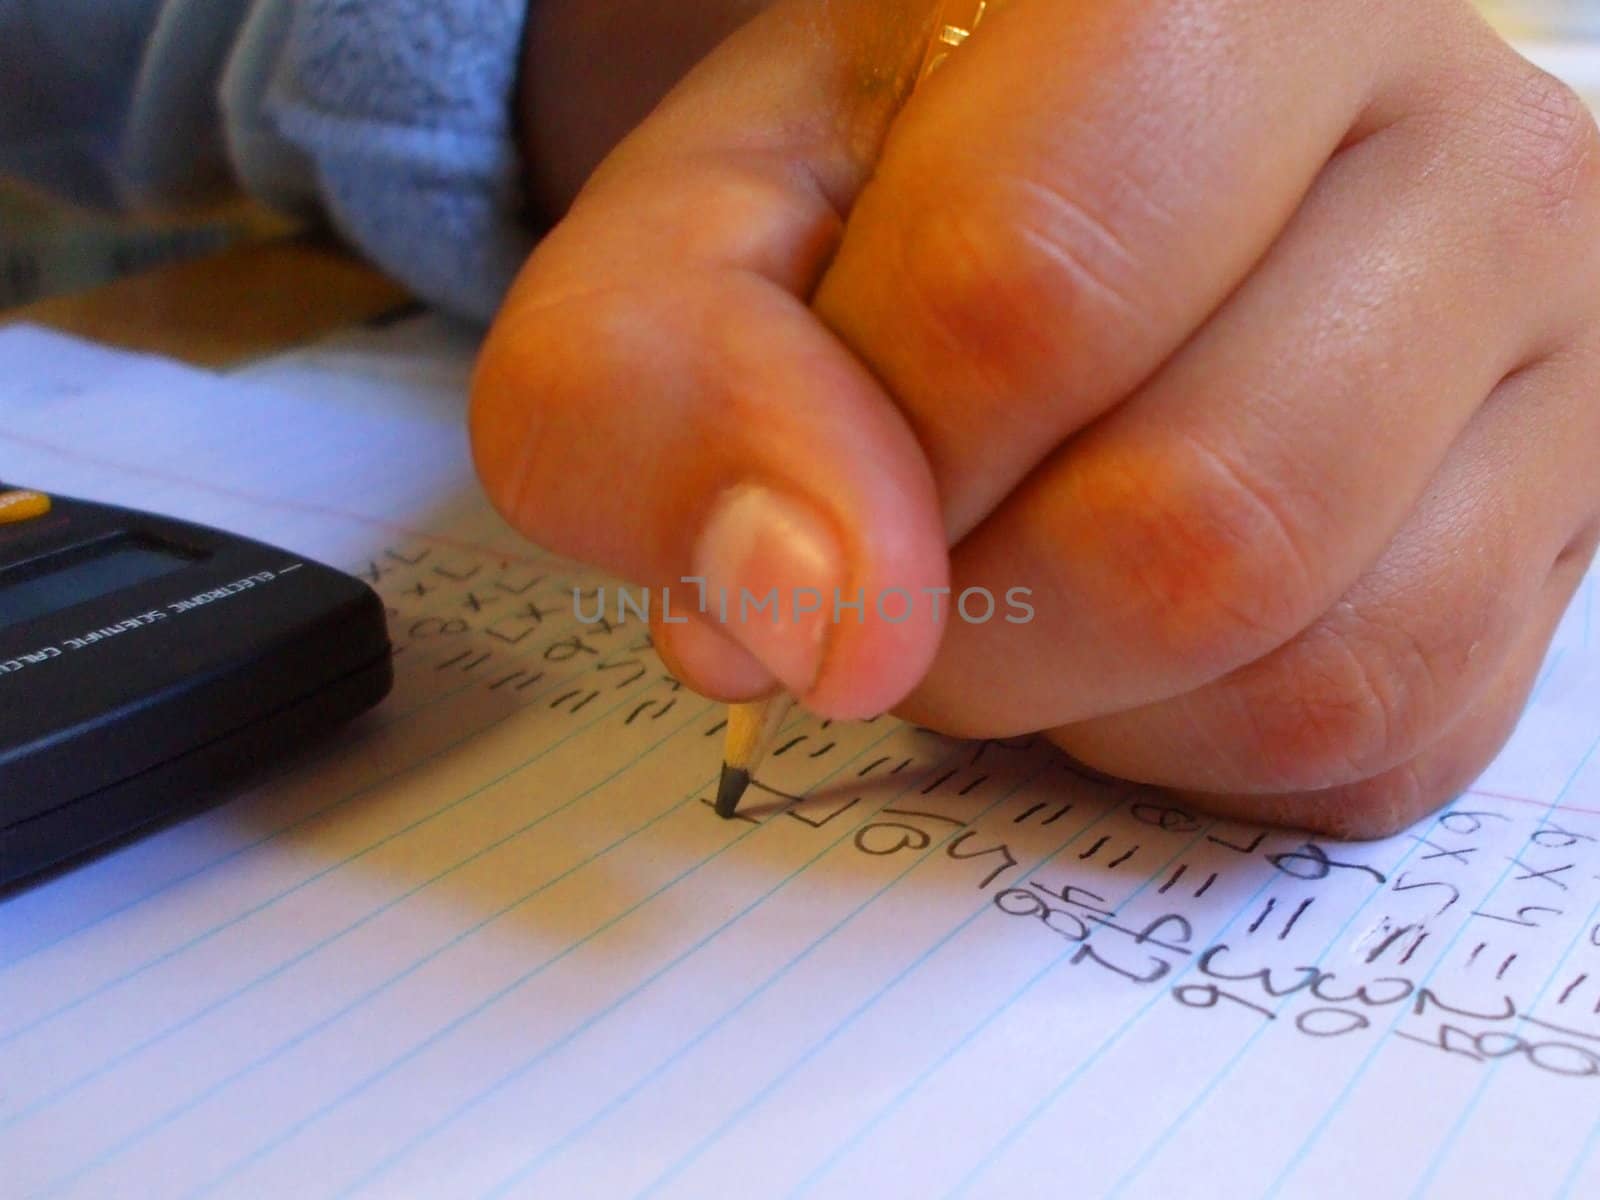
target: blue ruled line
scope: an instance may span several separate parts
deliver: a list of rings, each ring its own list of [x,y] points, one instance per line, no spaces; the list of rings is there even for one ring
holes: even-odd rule
[[[597,937],[767,826],[750,827],[709,855],[684,870],[622,912],[600,925],[552,957],[503,986],[402,1054],[306,1116],[298,1120],[188,1194],[191,1198],[207,1194],[367,1089],[448,1036],[467,1022],[523,986]],[[812,789],[826,783],[896,731],[892,725],[862,749],[822,777]],[[679,804],[690,802],[700,794],[701,787]]]
[[[991,903],[985,902],[972,914],[941,937],[848,1014],[845,1018],[768,1083],[730,1117],[672,1164],[640,1193],[641,1197],[658,1190],[683,1171],[745,1118],[766,1102],[779,1088],[892,991],[991,909]],[[1123,809],[1126,796],[1110,801],[1105,812],[1059,844],[1017,877],[1021,878],[1040,869],[1101,823]],[[807,1186],[803,1180],[795,1194]]]
[[[1295,1154],[1280,1171],[1267,1191],[1268,1197],[1279,1194],[1290,1177],[1301,1165],[1377,1057],[1387,1044],[1390,1036],[1402,1017],[1402,1012],[1382,1033],[1372,1048],[1363,1058],[1334,1101],[1322,1114]],[[1574,785],[1600,745],[1598,737],[1544,812],[1542,820],[1547,821]],[[1465,919],[1419,982],[1418,988],[1425,987],[1444,963],[1471,923],[1471,916]],[[1493,898],[1515,867],[1514,860],[1501,873],[1487,893],[1479,901],[1479,906]]]
[[[1549,658],[1536,682],[1524,707],[1524,714],[1536,704],[1545,688],[1554,676],[1565,653],[1564,649],[1558,648]]]
[[[1235,1051],[1205,1086],[1116,1182],[1107,1195],[1107,1200],[1112,1200],[1146,1170],[1173,1136],[1190,1120],[1211,1095],[1239,1065],[1250,1048],[1271,1026],[1264,1020]],[[1312,965],[1319,968],[1327,955],[1340,943],[1356,920],[1379,896],[1386,894],[1386,883],[1373,891],[1354,909],[1317,956]],[[1418,838],[1386,873],[1391,880],[1421,848],[1423,842]]]
[[[1170,986],[1158,990],[1058,1084],[1019,1122],[987,1152],[947,1195],[953,1197],[965,1192],[994,1165],[998,1158],[1030,1128],[1064,1095],[1072,1089],[1094,1064],[1125,1037],[1138,1022],[1169,995]],[[1224,935],[1240,918],[1253,909],[1256,901],[1278,881],[1280,873],[1274,866],[1262,883],[1208,940],[1214,941]],[[1174,984],[1186,975],[1199,956],[1193,954],[1171,978]]]
[[[278,1058],[415,973],[498,918],[529,901],[603,855],[675,813],[700,795],[707,783],[703,782],[698,788],[646,822],[552,878],[480,920],[397,973],[269,1051],[210,1086],[76,1167],[71,1173],[55,1183],[46,1195],[58,1192],[86,1174],[105,1165],[145,1139],[172,1125],[175,1121],[227,1087]],[[630,770],[659,746],[692,724],[711,706],[707,706],[591,788],[561,806],[565,809]]]
[[[1466,1104],[1436,1149],[1424,1173],[1413,1191],[1412,1196],[1421,1196],[1442,1167],[1447,1156],[1485,1095],[1488,1088],[1508,1060],[1501,1056],[1491,1064]],[[1593,927],[1596,918],[1600,913],[1600,901],[1596,901],[1583,925],[1578,930],[1535,997],[1529,1012],[1536,1010],[1554,984],[1557,972],[1571,957],[1579,942]],[[1526,1014],[1520,1014],[1514,1034],[1519,1038],[1526,1027]]]
[[[955,829],[914,858],[904,869],[858,905],[715,1020],[633,1084],[615,1096],[587,1119],[526,1163],[484,1195],[484,1200],[505,1194],[507,1190],[536,1173],[562,1151],[573,1144],[670,1069],[762,995],[785,978],[799,965],[946,845],[1036,779],[1042,771],[1036,771],[1020,781],[960,828]]]
[[[123,1050],[91,1071],[37,1099],[0,1123],[0,1134],[7,1131],[78,1090],[113,1071],[146,1050],[175,1035],[269,981],[279,977],[316,954],[356,932],[413,897],[543,824],[601,789],[700,718],[713,706],[706,705],[640,752],[625,765],[534,820],[525,823],[411,887],[337,931],[326,936],[262,974],[238,986],[179,1021]],[[497,918],[519,902],[489,915],[484,922]]]
[[[1600,1121],[1597,1121],[1591,1130],[1582,1149],[1576,1157],[1571,1167],[1559,1186],[1556,1200],[1564,1200],[1573,1195],[1573,1191],[1584,1168],[1600,1146]]]
[[[764,1104],[789,1080],[888,995],[964,931],[991,909],[987,902],[925,950],[853,1010],[822,1038],[769,1082],[731,1117],[700,1141],[655,1179],[642,1195],[658,1190],[728,1134],[741,1121]],[[990,1018],[968,1031],[965,1037],[915,1078],[882,1108],[796,1186],[794,1195],[802,1194],[822,1178],[837,1160],[863,1139],[924,1082],[995,1017],[990,1013]],[[1109,805],[1104,812],[1021,873],[1020,878],[1034,874],[1102,822],[1124,809],[1126,797],[1120,797]],[[1186,854],[1212,826],[1206,826],[1117,906],[1128,904],[1165,872],[1166,867]],[[1055,964],[1053,959],[1001,1008],[1010,1008],[1011,1001],[1036,982]]]

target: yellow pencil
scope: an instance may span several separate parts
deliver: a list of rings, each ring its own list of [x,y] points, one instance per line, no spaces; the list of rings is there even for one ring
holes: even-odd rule
[[[723,818],[733,817],[758,768],[794,702],[791,696],[780,694],[764,700],[732,706],[729,712],[724,757],[715,810]],[[938,18],[919,72],[918,85],[945,62],[950,53],[963,44],[977,27],[995,0],[946,0]]]
[[[724,757],[715,810],[723,818],[732,818],[755,773],[770,747],[780,727],[795,701],[785,692],[761,701],[734,705],[729,710]]]

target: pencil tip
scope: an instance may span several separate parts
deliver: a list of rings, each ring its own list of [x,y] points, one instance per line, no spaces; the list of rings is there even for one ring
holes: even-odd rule
[[[727,820],[735,816],[740,802],[750,783],[750,775],[748,771],[723,764],[715,807],[717,815]]]

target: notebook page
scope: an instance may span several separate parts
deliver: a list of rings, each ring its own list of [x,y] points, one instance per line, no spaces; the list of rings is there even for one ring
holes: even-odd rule
[[[793,719],[746,815],[726,823],[710,814],[722,716],[669,678],[637,623],[580,624],[571,594],[606,582],[512,538],[475,496],[459,423],[465,347],[443,338],[403,372],[392,365],[438,330],[424,324],[227,379],[18,329],[0,333],[0,478],[159,510],[256,535],[366,576],[388,603],[397,652],[395,693],[377,712],[218,807],[0,902],[0,1154],[7,1196],[1012,1196],[1044,1186],[1082,1196],[1600,1195],[1600,658],[1593,650],[1593,580],[1574,603],[1517,735],[1486,775],[1442,814],[1389,841],[1348,846],[1210,820],[1149,791],[1093,782],[1032,742],[958,743],[885,720],[852,726]]]

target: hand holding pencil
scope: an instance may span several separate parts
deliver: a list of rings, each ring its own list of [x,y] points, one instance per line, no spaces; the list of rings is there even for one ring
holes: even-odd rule
[[[756,772],[770,750],[779,728],[793,706],[793,696],[780,692],[763,699],[734,705],[729,713],[723,763],[714,810],[725,819],[733,817]],[[950,54],[966,42],[977,29],[993,0],[944,0],[937,13],[916,78],[918,85],[946,62]]]
[[[1364,836],[1404,825],[1467,784],[1507,737],[1600,534],[1600,136],[1577,98],[1519,58],[1460,0],[1294,5],[1275,0],[1020,0],[986,7],[975,30],[924,0],[776,0],[748,21],[736,0],[714,0],[740,25],[611,154],[527,266],[487,344],[473,395],[473,443],[490,496],[536,542],[688,601],[700,586],[718,600],[652,630],[672,670],[708,697],[739,703],[786,692],[825,718],[892,711],[955,736],[1043,733],[1095,770],[1175,790],[1226,815]],[[918,87],[929,44],[949,26],[942,64]]]

